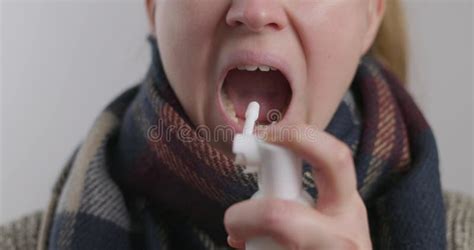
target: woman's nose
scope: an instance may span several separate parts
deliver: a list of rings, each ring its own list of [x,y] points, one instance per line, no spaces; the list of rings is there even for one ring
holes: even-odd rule
[[[248,29],[254,32],[260,32],[268,27],[277,30],[281,30],[285,28],[288,22],[282,1],[276,0],[233,0],[226,16],[226,23],[231,27],[235,27],[244,26]]]

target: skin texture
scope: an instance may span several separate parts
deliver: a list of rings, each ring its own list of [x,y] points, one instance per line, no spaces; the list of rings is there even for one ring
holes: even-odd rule
[[[219,106],[219,77],[227,57],[235,51],[245,49],[262,51],[274,54],[287,61],[292,79],[292,102],[284,120],[276,125],[271,130],[268,140],[292,149],[316,167],[316,177],[321,196],[314,208],[304,207],[293,202],[267,199],[243,201],[233,205],[226,211],[224,223],[229,234],[229,242],[232,246],[242,248],[244,240],[260,235],[269,235],[289,249],[371,249],[366,209],[356,189],[355,169],[350,151],[347,146],[324,131],[352,80],[361,57],[371,47],[384,13],[385,0],[157,0],[146,0],[151,32],[156,36],[166,74],[184,109],[195,125],[205,125],[212,129],[229,123]],[[306,139],[286,141],[281,139],[276,140],[279,129],[290,124],[302,132],[309,128],[317,131],[318,141]],[[211,141],[215,146],[230,155],[231,141]]]

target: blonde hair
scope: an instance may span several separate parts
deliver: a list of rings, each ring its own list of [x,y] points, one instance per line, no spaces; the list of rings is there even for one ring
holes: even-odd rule
[[[369,52],[377,58],[396,74],[403,83],[406,83],[408,58],[407,53],[407,37],[405,23],[405,15],[402,4],[400,0],[386,0],[386,7],[385,16],[382,22],[373,45]]]

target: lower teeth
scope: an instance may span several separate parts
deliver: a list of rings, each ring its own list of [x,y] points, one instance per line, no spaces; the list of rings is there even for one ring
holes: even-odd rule
[[[238,123],[238,118],[237,118],[235,109],[233,104],[230,100],[227,94],[224,90],[222,93],[223,104],[226,112],[230,118],[232,120],[237,123]]]
[[[230,100],[230,99],[225,91],[222,91],[222,100],[225,111],[228,115],[230,119],[237,123],[239,122],[239,118],[237,117],[234,105]],[[270,124],[256,124],[255,127],[261,129],[265,129]],[[278,122],[274,121],[270,123],[272,124],[276,124]]]

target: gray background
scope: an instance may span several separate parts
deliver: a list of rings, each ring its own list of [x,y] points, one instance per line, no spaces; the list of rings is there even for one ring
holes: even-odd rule
[[[84,137],[96,116],[108,102],[126,88],[137,82],[145,73],[149,60],[149,48],[146,40],[147,22],[144,10],[144,0],[139,1],[81,0],[59,1],[45,0],[15,1],[9,0],[1,4],[0,97],[0,224],[24,214],[46,206],[52,185],[64,163],[75,147]],[[474,133],[472,124],[473,112],[473,3],[469,0],[406,0],[406,5],[410,26],[411,59],[410,88],[434,129],[439,145],[443,186],[447,189],[462,191],[474,195],[473,150]]]

